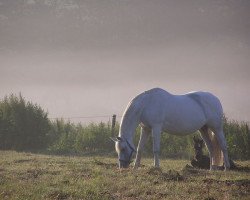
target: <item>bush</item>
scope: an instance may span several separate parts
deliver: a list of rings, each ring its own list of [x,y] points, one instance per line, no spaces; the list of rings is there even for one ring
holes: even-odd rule
[[[77,153],[79,154],[88,152],[107,152],[114,151],[114,144],[109,138],[111,135],[111,128],[109,123],[91,123],[88,125],[84,126],[80,124],[76,125],[70,122],[65,122],[63,119],[52,122],[51,131],[50,133],[53,138],[54,142],[49,148],[49,152],[64,154],[73,153]],[[116,126],[116,130],[119,128]]]
[[[18,150],[35,150],[42,149],[46,148],[47,144],[47,135],[50,129],[50,122],[47,116],[47,113],[39,106],[30,102],[26,102],[22,95],[17,96],[12,94],[8,97],[6,96],[0,103],[0,149],[7,150],[7,149]]]
[[[238,122],[234,120],[229,120],[226,118],[224,118],[224,130],[226,137],[228,147],[229,155],[234,159],[238,159],[245,160],[250,159],[250,132],[248,124],[245,122]]]

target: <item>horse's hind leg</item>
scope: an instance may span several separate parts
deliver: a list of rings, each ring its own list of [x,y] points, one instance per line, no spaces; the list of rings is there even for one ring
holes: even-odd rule
[[[219,128],[221,129],[215,131],[215,135],[216,137],[222,152],[223,153],[224,163],[225,170],[229,169],[230,167],[229,159],[228,158],[228,154],[226,141],[222,128]]]
[[[213,170],[212,164],[213,162],[214,156],[212,142],[209,136],[209,130],[207,126],[203,126],[199,131],[200,131],[202,139],[203,139],[208,149],[210,160],[210,170]]]
[[[134,167],[135,169],[139,167],[140,166],[141,156],[145,145],[149,137],[151,131],[152,130],[145,127],[142,127],[141,129],[141,133],[139,142],[138,144],[136,157]]]

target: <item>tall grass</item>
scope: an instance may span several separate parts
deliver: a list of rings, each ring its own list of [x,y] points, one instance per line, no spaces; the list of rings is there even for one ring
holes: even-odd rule
[[[91,123],[87,125],[83,126],[82,124],[74,124],[69,121],[65,121],[62,119],[51,122],[51,129],[50,134],[54,140],[53,144],[48,147],[48,151],[55,153],[75,153],[82,154],[80,153],[99,152],[109,152],[113,151],[114,147],[112,141],[108,138],[111,136],[110,125],[109,123]],[[115,128],[118,129],[118,127]]]
[[[250,159],[250,134],[249,125],[245,122],[238,122],[234,120],[229,120],[226,118],[224,118],[224,130],[226,137],[229,153],[234,159],[240,159],[245,160]]]

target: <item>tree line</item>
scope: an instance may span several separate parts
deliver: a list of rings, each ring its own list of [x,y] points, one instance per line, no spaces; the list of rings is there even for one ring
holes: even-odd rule
[[[21,94],[17,95],[12,94],[12,95],[7,96],[0,101],[0,149],[3,150],[29,151],[54,153],[59,154],[74,154],[97,153],[114,154],[114,144],[109,138],[111,135],[111,124],[102,122],[98,123],[92,123],[85,125],[79,123],[77,124],[62,119],[50,120],[48,117],[48,112],[46,112],[38,105],[25,100]],[[243,160],[250,159],[250,132],[248,124],[245,122],[239,122],[232,120],[228,120],[225,116],[224,121],[224,130],[227,142],[230,157],[234,159],[239,159]],[[194,155],[193,144],[193,135],[199,135],[199,133],[195,133],[187,136],[174,136],[163,132],[161,140],[161,156],[168,158],[190,158]],[[145,155],[152,155],[152,137],[145,147]],[[138,127],[135,134],[135,144],[137,144],[140,136],[140,128]],[[119,125],[117,122],[114,131],[117,134],[119,130]]]

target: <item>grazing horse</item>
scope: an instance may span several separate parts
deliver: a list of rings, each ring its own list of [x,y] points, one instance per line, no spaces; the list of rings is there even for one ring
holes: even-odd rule
[[[122,117],[118,137],[113,139],[115,142],[115,147],[118,154],[119,164],[119,168],[126,168],[129,166],[132,155],[136,150],[133,141],[133,139],[136,127],[140,124],[141,126],[141,133],[139,143],[137,149],[136,158],[134,166],[136,169],[140,164],[141,156],[145,143],[152,132],[153,142],[154,164],[155,168],[160,166],[159,159],[161,133],[164,131],[170,134],[180,135],[185,135],[193,133],[198,130],[200,131],[202,137],[205,142],[209,152],[211,162],[210,167],[211,170],[217,169],[217,166],[223,165],[223,158],[225,165],[225,170],[230,168],[226,142],[223,131],[223,122],[222,124],[223,112],[219,99],[212,94],[207,92],[194,92],[182,95],[174,95],[160,88],[154,88],[137,95],[128,105]]]

